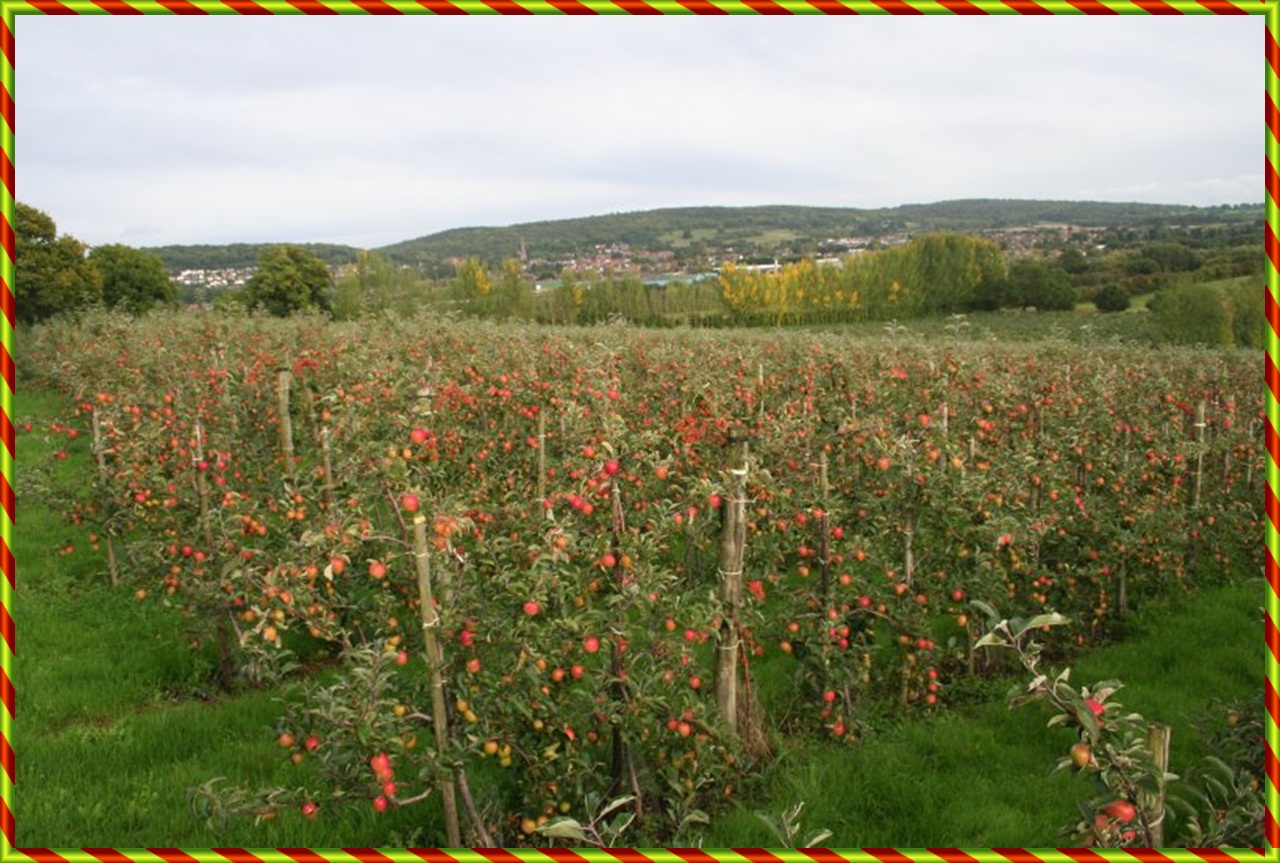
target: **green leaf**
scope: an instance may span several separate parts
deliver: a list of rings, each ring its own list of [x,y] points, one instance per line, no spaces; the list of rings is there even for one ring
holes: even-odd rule
[[[833,836],[833,832],[827,829],[821,829],[809,835],[802,841],[801,846],[809,848],[820,847],[821,844]]]
[[[970,605],[981,612],[993,623],[999,622],[1000,618],[998,612],[989,604],[980,600],[970,600]]]
[[[554,838],[566,839],[582,843],[586,838],[581,824],[573,818],[561,817],[552,820],[537,828],[537,833]]]
[[[602,820],[610,814],[631,803],[635,800],[635,795],[626,795],[612,799],[597,815],[597,820]]]
[[[1056,613],[1038,615],[1023,623],[1019,621],[1015,621],[1015,625],[1021,623],[1016,633],[1015,637],[1020,638],[1029,631],[1045,626],[1057,626],[1069,623],[1068,618]]]
[[[979,639],[974,645],[974,649],[986,647],[1007,647],[1009,646],[1005,639],[995,632],[988,632]]]

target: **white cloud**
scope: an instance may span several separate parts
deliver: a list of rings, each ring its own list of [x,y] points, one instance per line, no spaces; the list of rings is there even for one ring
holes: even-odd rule
[[[465,224],[495,224],[668,205],[766,203],[878,206],[966,197],[1106,198],[1209,204],[1258,200],[1261,19],[1197,18],[783,19],[359,18],[23,18],[18,21],[18,180],[22,199],[53,214],[60,228],[92,243],[315,239],[378,245]]]

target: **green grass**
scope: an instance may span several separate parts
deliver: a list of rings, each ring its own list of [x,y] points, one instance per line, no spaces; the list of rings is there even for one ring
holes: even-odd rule
[[[19,574],[14,599],[16,647],[13,675],[18,710],[13,733],[17,772],[14,810],[19,847],[278,846],[330,847],[394,842],[394,830],[407,837],[431,808],[376,815],[371,810],[306,822],[292,812],[274,822],[233,821],[224,829],[196,818],[186,803],[187,790],[220,775],[241,786],[297,785],[297,772],[274,743],[274,723],[281,711],[276,692],[251,692],[220,700],[209,680],[213,656],[187,649],[182,619],[151,601],[139,602],[129,590],[109,588],[105,557],[90,550],[86,535],[32,499],[21,499],[13,546]],[[84,436],[73,442],[46,432],[62,404],[56,397],[22,391],[15,398],[14,414],[20,430],[25,419],[34,423],[31,433],[19,432],[17,470],[21,474],[47,455],[65,448],[70,456],[58,465],[58,481],[71,483],[92,466]],[[66,556],[55,551],[70,542],[76,551]]]
[[[777,814],[803,800],[802,834],[818,827],[833,830],[832,847],[923,847],[957,845],[968,847],[1044,846],[1062,843],[1057,831],[1077,819],[1076,802],[1089,796],[1092,787],[1075,775],[1048,772],[1076,738],[1071,730],[1046,728],[1047,709],[1034,704],[1012,712],[999,694],[984,703],[963,707],[924,721],[905,721],[873,736],[863,745],[837,745],[811,742],[786,747],[765,773],[762,788],[714,826],[707,845],[758,845],[778,842],[754,813]],[[1262,662],[1262,581],[1256,580],[1158,604],[1124,641],[1087,654],[1073,667],[1076,684],[1115,678],[1126,684],[1111,700],[1152,720],[1171,725],[1171,768],[1177,773],[1207,754],[1194,723],[1224,700],[1257,700]],[[1013,677],[985,688],[1001,694],[1024,679]]]
[[[258,691],[201,700],[213,663],[210,654],[186,648],[182,619],[157,604],[108,587],[104,557],[90,549],[84,534],[32,500],[21,500],[15,547],[19,576],[15,602],[18,649],[13,672],[19,712],[13,728],[18,770],[15,806],[18,846],[339,847],[440,843],[435,803],[379,815],[364,807],[308,822],[291,810],[261,825],[248,818],[213,826],[196,817],[186,803],[187,790],[220,775],[234,786],[300,785],[298,773],[273,741],[281,691]],[[800,838],[817,827],[833,830],[827,846],[1041,846],[1059,844],[1058,830],[1075,818],[1075,802],[1090,793],[1080,777],[1048,771],[1073,740],[1070,730],[1045,728],[1046,712],[1037,705],[1010,712],[1002,699],[1012,678],[975,688],[991,697],[972,699],[950,712],[923,721],[884,715],[867,720],[872,732],[860,745],[777,739],[777,753],[744,799],[718,815],[701,840],[705,846],[777,846],[778,840],[754,813],[778,814],[804,801]],[[1260,580],[1253,580],[1147,606],[1131,626],[1128,641],[1089,653],[1075,666],[1077,683],[1117,676],[1127,685],[1116,697],[1126,708],[1172,724],[1174,771],[1205,754],[1192,723],[1218,700],[1257,698],[1262,656]],[[18,473],[67,442],[43,432],[60,405],[55,397],[21,392],[14,416],[34,422],[33,432],[19,434]],[[60,481],[73,482],[91,466],[83,435],[57,469]],[[775,702],[787,685],[787,669],[765,666],[759,684],[763,699]],[[74,554],[53,553],[70,542]]]

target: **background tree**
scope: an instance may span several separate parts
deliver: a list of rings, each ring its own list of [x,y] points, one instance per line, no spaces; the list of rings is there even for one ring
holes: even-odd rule
[[[482,261],[472,256],[457,266],[456,279],[457,298],[463,306],[475,314],[484,315],[490,311],[492,304],[492,286],[487,269]]]
[[[1151,301],[1148,306],[1163,340],[1174,344],[1193,345],[1230,346],[1234,341],[1232,305],[1223,291],[1212,285],[1185,284],[1170,287],[1158,293]]]
[[[1038,259],[1024,259],[1011,264],[1009,268],[1009,296],[1019,307],[1033,306],[1039,310],[1071,310],[1075,306],[1076,292],[1067,275],[1057,263]]]
[[[531,286],[525,281],[523,269],[520,261],[515,259],[507,259],[503,263],[498,282],[494,291],[494,314],[501,319],[512,317],[524,318],[529,316],[532,296]]]
[[[1108,313],[1123,312],[1130,308],[1131,302],[1129,292],[1117,283],[1111,283],[1099,289],[1094,298],[1094,304],[1100,312]]]
[[[177,291],[166,270],[162,261],[157,255],[119,244],[94,247],[87,258],[98,270],[102,278],[102,300],[109,306],[140,315],[156,305],[170,305],[176,303]]]
[[[1058,257],[1058,263],[1067,274],[1074,276],[1078,276],[1087,272],[1089,268],[1089,262],[1082,250],[1074,245],[1063,250]]]
[[[259,258],[256,272],[245,286],[245,302],[251,308],[262,307],[273,315],[282,317],[307,309],[330,310],[333,280],[327,264],[302,248],[295,246],[277,246],[266,249]]]
[[[86,245],[67,235],[58,238],[55,221],[41,210],[17,202],[15,214],[15,285],[16,315],[19,322],[30,323],[86,306],[102,298],[102,278],[96,267],[85,256]]]
[[[1254,281],[1246,279],[1236,283],[1223,285],[1221,289],[1231,309],[1233,338],[1235,346],[1259,349],[1265,348],[1267,326],[1264,309],[1264,303],[1259,301],[1259,289]]]

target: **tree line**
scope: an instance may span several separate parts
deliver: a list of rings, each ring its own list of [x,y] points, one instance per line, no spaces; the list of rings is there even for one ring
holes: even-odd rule
[[[253,277],[241,288],[224,291],[215,298],[217,308],[283,316],[309,310],[343,320],[386,314],[406,316],[425,311],[459,316],[576,325],[622,320],[646,326],[774,326],[905,319],[1004,309],[1070,310],[1081,300],[1090,300],[1103,312],[1125,311],[1135,295],[1156,292],[1150,306],[1162,338],[1172,342],[1254,346],[1261,344],[1261,306],[1247,282],[1218,284],[1214,279],[1251,274],[1262,268],[1260,250],[1244,244],[1235,224],[1202,231],[1186,244],[1171,240],[1163,230],[1131,229],[1088,251],[1073,243],[1012,260],[996,241],[958,233],[930,233],[900,245],[849,256],[837,264],[820,264],[808,258],[768,268],[725,264],[714,277],[667,282],[647,281],[628,273],[584,274],[565,269],[558,278],[535,284],[520,261],[510,258],[493,268],[476,255],[454,262],[448,276],[430,277],[375,252],[355,251],[354,262],[337,270],[306,246],[261,246]],[[90,248],[72,236],[59,235],[52,217],[26,204],[16,205],[17,272],[15,283],[18,321],[29,323],[97,304],[136,314],[178,301],[178,292],[157,254],[118,244]]]

